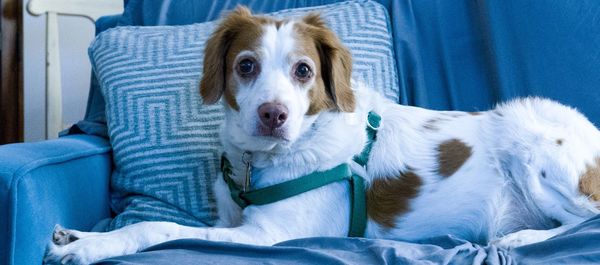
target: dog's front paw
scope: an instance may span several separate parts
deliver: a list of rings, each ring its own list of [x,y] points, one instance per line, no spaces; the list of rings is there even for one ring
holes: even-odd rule
[[[105,258],[122,255],[128,253],[124,242],[113,236],[107,234],[95,233],[86,233],[73,230],[67,230],[57,225],[54,230],[52,237],[52,241],[48,244],[44,260],[44,264],[72,264],[76,265],[85,264],[89,264]]]
[[[549,231],[545,230],[522,230],[517,232],[513,233],[492,241],[491,244],[504,249],[510,249],[543,241],[555,235]]]
[[[48,245],[43,262],[43,264],[55,265],[53,264],[88,264],[92,261],[86,261],[86,259],[82,259],[71,253],[67,254],[60,250],[55,246]]]
[[[52,237],[52,243],[58,246],[61,246],[66,245],[79,239],[79,237],[75,235],[77,232],[73,230],[68,230],[61,227],[61,226],[57,224],[54,228],[54,229]]]

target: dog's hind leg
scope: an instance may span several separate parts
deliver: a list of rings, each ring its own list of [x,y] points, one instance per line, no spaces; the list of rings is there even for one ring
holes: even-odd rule
[[[538,230],[528,229],[509,234],[505,236],[495,240],[490,243],[499,247],[509,249],[521,246],[535,243],[543,241],[555,236],[568,230],[572,228],[578,224],[571,224],[569,225],[563,225],[559,227],[553,229],[545,230]]]

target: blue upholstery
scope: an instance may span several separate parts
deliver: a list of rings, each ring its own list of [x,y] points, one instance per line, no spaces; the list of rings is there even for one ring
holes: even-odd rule
[[[543,2],[515,0],[499,1],[443,1],[422,0],[418,1],[393,1],[393,22],[401,87],[404,93],[401,103],[436,109],[483,110],[489,109],[497,102],[520,96],[536,95],[555,99],[563,103],[576,107],[589,117],[596,125],[600,125],[600,57],[597,50],[600,45],[600,28],[597,23],[600,12],[600,1],[592,0],[570,1],[553,0]]]
[[[59,224],[72,228],[90,230],[99,220],[110,216],[108,183],[112,168],[109,143],[104,139],[99,137],[86,135],[73,135],[54,140],[35,143],[12,144],[0,146],[0,206],[0,264],[40,264],[45,246],[50,238],[54,224]]]
[[[494,1],[377,0],[385,5],[391,18],[396,60],[400,85],[400,103],[440,109],[483,110],[492,106],[495,102],[516,96],[529,95],[547,96],[576,107],[586,114],[596,125],[600,124],[600,57],[597,50],[600,45],[600,29],[597,25],[600,12],[600,0],[580,0],[576,1],[550,0],[543,2],[514,0]],[[106,142],[94,136],[69,136],[62,139],[41,143],[0,146],[0,264],[38,264],[53,224],[59,222],[69,227],[87,229],[97,220],[108,215],[107,186],[111,165]],[[207,21],[217,18],[223,9],[230,9],[236,5],[236,1],[159,0],[129,0],[120,24],[127,25],[184,24]],[[93,86],[85,119],[68,133],[84,132],[96,135],[107,135],[104,120],[104,102],[98,88]],[[269,12],[287,8],[337,2],[332,0],[278,1],[240,0],[258,12]],[[69,156],[73,159],[32,168],[28,167],[50,159],[65,158]],[[160,9],[164,4],[170,2],[171,8]]]
[[[274,1],[252,0],[199,1],[193,0],[161,1],[130,0],[127,4],[124,13],[119,22],[119,26],[130,25],[140,26],[161,25],[184,25],[212,21],[220,18],[224,10],[232,10],[239,4],[248,6],[256,13],[268,13],[280,10],[294,8],[324,5],[344,1],[338,0],[315,0],[293,1]]]

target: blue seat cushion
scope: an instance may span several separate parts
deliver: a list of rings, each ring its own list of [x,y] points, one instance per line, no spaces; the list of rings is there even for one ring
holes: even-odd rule
[[[110,225],[110,230],[141,221],[171,221],[194,226],[212,225],[215,219],[215,206],[211,185],[218,172],[221,148],[218,136],[219,126],[223,118],[222,105],[203,106],[197,89],[202,70],[204,44],[215,27],[216,21],[197,24],[181,26],[139,27],[118,27],[100,34],[90,48],[90,57],[106,103],[106,119],[116,167],[111,180],[113,209],[118,214]],[[398,100],[398,86],[389,23],[386,10],[376,2],[360,0],[317,7],[277,11],[271,15],[286,17],[299,16],[318,9],[325,20],[353,53],[353,78],[360,80],[394,100]]]

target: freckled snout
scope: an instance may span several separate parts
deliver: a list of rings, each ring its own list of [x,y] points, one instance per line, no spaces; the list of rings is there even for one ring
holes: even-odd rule
[[[279,103],[272,103],[268,102],[270,103],[265,103],[259,106],[258,110],[258,114],[260,118],[262,125],[271,129],[275,129],[280,127],[284,124],[287,119],[288,115],[288,111],[287,107]]]

